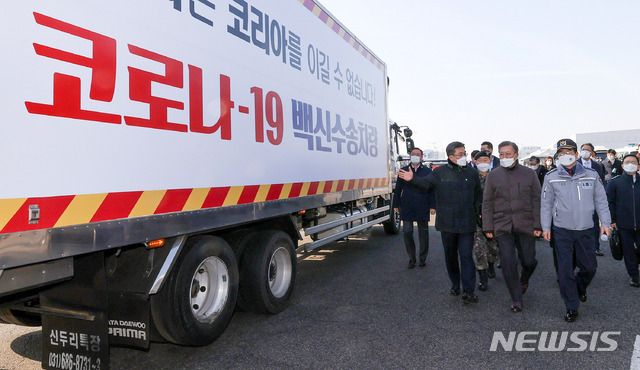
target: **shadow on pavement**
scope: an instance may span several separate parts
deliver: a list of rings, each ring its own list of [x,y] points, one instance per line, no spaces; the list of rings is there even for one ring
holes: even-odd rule
[[[12,341],[11,345],[11,349],[17,354],[23,357],[36,361],[41,361],[42,351],[42,331],[41,330],[29,333],[28,333],[21,336]]]

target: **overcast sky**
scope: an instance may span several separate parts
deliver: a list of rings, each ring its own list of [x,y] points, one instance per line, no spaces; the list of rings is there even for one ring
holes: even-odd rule
[[[570,137],[578,133],[640,128],[640,2],[629,0],[610,1],[592,0],[539,0],[531,1],[493,0],[320,0],[321,4],[386,63],[390,81],[389,118],[413,128],[416,145],[425,148],[458,140],[467,144],[468,151],[479,147],[482,141],[489,140],[496,144],[503,140],[512,140],[521,145],[548,146],[562,137]]]

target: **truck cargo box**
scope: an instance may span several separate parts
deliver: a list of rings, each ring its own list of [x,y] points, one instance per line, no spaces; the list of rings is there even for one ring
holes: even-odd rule
[[[270,203],[283,202],[274,213],[284,213],[344,200],[344,190],[389,189],[385,65],[314,1],[248,2],[242,0],[221,2],[176,0],[172,1],[33,1],[12,3],[1,14],[5,55],[0,72],[3,120],[0,126],[6,143],[1,146],[5,176],[0,188],[0,268],[4,269],[91,250],[195,231],[214,222],[237,222],[263,216],[258,214]],[[239,220],[200,210],[249,205],[226,214]],[[57,243],[70,232],[78,243]],[[323,195],[301,204],[300,197]],[[175,217],[164,224],[159,214]],[[30,253],[14,253],[27,247]]]

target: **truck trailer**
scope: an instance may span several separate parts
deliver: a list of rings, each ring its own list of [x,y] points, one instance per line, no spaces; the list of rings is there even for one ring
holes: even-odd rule
[[[388,120],[387,104],[388,84],[386,65],[315,0],[162,0],[11,1],[0,14],[4,54],[0,76],[2,84],[2,166],[5,174],[0,185],[0,323],[42,326],[42,365],[51,369],[108,369],[110,345],[147,349],[152,340],[199,347],[210,343],[223,333],[236,309],[274,315],[290,304],[295,282],[298,255],[380,224],[391,234],[399,233],[399,216],[389,208],[399,153],[398,140],[411,144],[410,131]]]

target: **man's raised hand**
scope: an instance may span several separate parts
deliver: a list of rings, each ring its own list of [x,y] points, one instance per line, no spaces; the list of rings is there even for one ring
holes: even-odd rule
[[[413,177],[413,171],[409,170],[410,171],[406,171],[401,169],[401,170],[398,171],[398,177],[406,181],[411,181]]]

